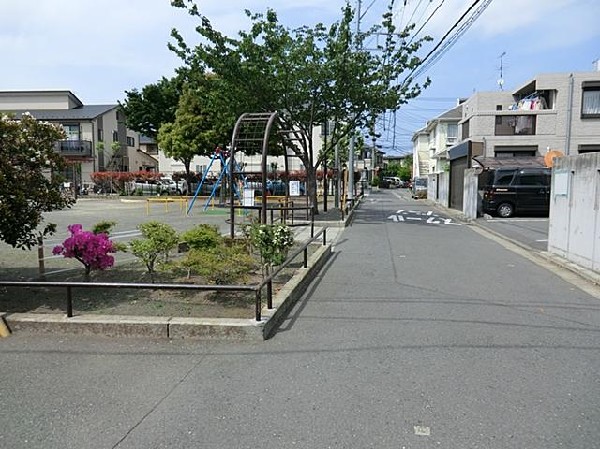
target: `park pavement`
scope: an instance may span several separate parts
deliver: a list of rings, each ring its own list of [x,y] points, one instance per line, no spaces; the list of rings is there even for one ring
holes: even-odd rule
[[[393,191],[379,191],[365,197],[335,242],[334,253],[272,339],[262,342],[221,342],[83,337],[15,335],[0,342],[0,362],[4,372],[0,390],[4,413],[0,414],[0,446],[14,448],[337,448],[434,448],[539,449],[596,447],[600,437],[600,343],[600,296],[595,286],[573,279],[491,239],[425,203],[412,200]]]

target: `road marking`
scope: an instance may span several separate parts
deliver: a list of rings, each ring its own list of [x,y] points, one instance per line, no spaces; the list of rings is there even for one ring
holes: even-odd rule
[[[431,435],[430,428],[431,427],[423,426],[414,426],[414,431],[415,435],[422,436],[429,436]]]
[[[401,209],[396,212],[396,214],[393,214],[387,217],[388,220],[392,220],[393,222],[416,221],[420,222],[424,221],[428,224],[439,225],[448,225],[461,226],[461,223],[456,223],[450,218],[443,218],[438,215],[433,213],[433,211],[421,212],[423,211],[415,211],[411,210],[407,211]]]
[[[518,218],[514,219],[508,218],[490,218],[485,220],[488,222],[546,222],[549,220],[546,218],[536,219]]]
[[[548,242],[548,239],[539,239],[537,240],[535,241],[537,242]]]

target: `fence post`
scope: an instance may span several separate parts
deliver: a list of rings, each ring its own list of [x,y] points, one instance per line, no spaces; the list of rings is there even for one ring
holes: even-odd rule
[[[308,247],[305,247],[303,251],[303,259],[304,257],[303,263],[303,267],[306,268],[308,267]]]
[[[260,288],[256,290],[255,297],[255,320],[257,321],[261,321],[261,290]]]
[[[268,283],[267,284],[267,307],[268,309],[272,309],[273,308],[272,297],[272,289],[273,291],[272,279],[269,279]],[[270,277],[270,272],[269,275]]]
[[[326,244],[327,240],[326,238],[327,232],[327,228],[324,228],[323,231],[323,246],[326,246],[327,242]]]
[[[43,240],[43,239],[40,235],[38,238],[38,263],[39,273],[40,277],[44,277],[45,273],[44,251]]]
[[[72,317],[73,315],[72,295],[72,291],[71,286],[67,286],[67,317]]]

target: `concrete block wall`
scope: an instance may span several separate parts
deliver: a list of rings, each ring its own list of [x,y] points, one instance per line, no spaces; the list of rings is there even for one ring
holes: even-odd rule
[[[548,239],[548,251],[600,274],[600,152],[580,155],[564,157],[555,160],[553,170]]]
[[[463,214],[466,219],[473,220],[477,218],[478,210],[478,174],[479,170],[471,168],[466,170],[464,176],[463,206]]]

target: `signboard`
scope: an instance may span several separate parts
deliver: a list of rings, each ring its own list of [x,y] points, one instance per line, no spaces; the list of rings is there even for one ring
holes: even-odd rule
[[[254,189],[244,189],[243,200],[243,205],[249,207],[250,207],[254,206]]]
[[[560,170],[562,171],[555,171],[553,178],[553,184],[554,182],[552,193],[553,191],[554,196],[566,196],[568,193],[569,175],[568,171]]]
[[[289,194],[291,197],[295,197],[300,196],[300,181],[289,181]]]

